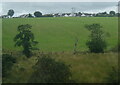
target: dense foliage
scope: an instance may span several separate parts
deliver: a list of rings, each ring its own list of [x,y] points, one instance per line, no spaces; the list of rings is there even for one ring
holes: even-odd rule
[[[112,83],[116,83],[120,82],[119,75],[120,77],[120,70],[114,67],[111,69],[113,70],[108,73],[108,77],[106,78],[108,82]]]
[[[69,66],[65,65],[64,63],[59,61],[55,61],[55,60],[49,57],[44,56],[39,58],[37,63],[36,64],[34,68],[35,70],[29,81],[29,83],[65,83],[70,82],[71,73],[70,70]]]
[[[15,58],[12,56],[8,54],[3,54],[2,57],[2,75],[3,77],[7,77],[9,75],[10,71],[11,70],[13,65],[14,65],[15,62],[16,64],[16,58]]]
[[[42,13],[38,11],[37,10],[34,14],[35,17],[41,17],[42,15]]]
[[[32,26],[28,24],[24,24],[26,25],[22,25],[18,26],[18,29],[17,29],[19,33],[15,36],[14,41],[16,42],[15,45],[16,46],[22,46],[23,48],[23,54],[25,54],[25,56],[30,57],[32,53],[31,50],[36,49],[38,49],[34,47],[37,43],[38,45],[38,42],[34,40],[34,34],[30,31],[32,30],[30,30]]]
[[[89,25],[86,25],[86,27],[91,33],[89,37],[90,37],[90,41],[89,39],[86,44],[88,47],[90,51],[90,52],[99,53],[103,53],[105,48],[107,47],[106,41],[104,39],[104,32],[100,29],[103,27],[99,24],[93,24]]]
[[[14,10],[10,9],[8,12],[8,14],[11,18],[14,14]]]

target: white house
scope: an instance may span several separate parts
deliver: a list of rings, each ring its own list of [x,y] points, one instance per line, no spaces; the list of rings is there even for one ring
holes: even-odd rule
[[[23,18],[25,18],[29,17],[29,14],[24,14],[17,17]]]
[[[64,16],[65,17],[69,17],[66,13]]]
[[[83,14],[82,13],[81,17],[85,17],[87,15]]]
[[[1,15],[0,18],[9,18],[9,16],[7,15]]]

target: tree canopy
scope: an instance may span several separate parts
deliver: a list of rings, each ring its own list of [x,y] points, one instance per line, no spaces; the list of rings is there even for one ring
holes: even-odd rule
[[[14,14],[14,11],[15,10],[11,9],[8,11],[8,14],[11,18]]]
[[[42,15],[42,13],[38,11],[36,11],[35,13],[34,11],[34,16],[37,17],[41,17]]]
[[[49,56],[43,55],[44,56],[40,56],[38,60],[38,61],[34,67],[35,70],[34,71],[28,82],[29,83],[68,83],[72,81],[71,78],[70,80],[72,74],[71,73],[69,65],[64,64],[64,62],[57,61]]]
[[[115,11],[110,11],[109,14],[111,15],[115,15],[116,14]]]
[[[24,54],[28,57],[30,57],[32,52],[31,51],[31,50],[35,50],[38,48],[35,48],[35,45],[39,43],[38,42],[34,40],[34,34],[30,31],[32,30],[30,30],[32,26],[28,24],[24,24],[26,25],[19,25],[17,30],[18,30],[19,33],[15,36],[14,41],[16,42],[15,45],[16,46],[22,46],[23,48],[23,54]]]
[[[107,46],[106,41],[104,39],[104,33],[101,28],[103,27],[99,24],[94,23],[96,24],[87,25],[85,26],[91,33],[89,37],[91,38],[87,41],[86,45],[88,46],[88,47],[91,53],[92,52],[96,53],[100,53],[104,52],[104,50]]]

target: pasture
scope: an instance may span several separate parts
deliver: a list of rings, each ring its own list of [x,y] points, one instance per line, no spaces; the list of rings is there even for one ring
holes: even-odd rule
[[[82,52],[75,55],[73,55],[74,44],[76,40],[75,41],[76,37],[79,39],[77,49],[79,51],[88,51],[88,49],[86,45],[86,41],[89,39],[89,35],[90,33],[84,26],[87,24],[99,23],[102,27],[103,31],[108,33],[111,35],[108,37],[106,37],[106,42],[107,40],[108,48],[105,50],[107,51],[113,48],[117,45],[118,39],[118,18],[116,17],[58,17],[54,18],[18,18],[2,19],[2,44],[3,52],[10,53],[12,50],[14,56],[17,58],[17,63],[15,64],[10,72],[10,74],[7,79],[3,79],[3,82],[12,83],[26,83],[33,72],[33,66],[36,64],[37,60],[37,56],[41,56],[40,55],[37,50],[37,55],[33,55],[31,58],[27,58],[23,55],[18,55],[14,53],[20,53],[18,52],[23,50],[19,47],[14,47],[14,43],[13,39],[17,33],[17,27],[20,25],[24,24],[28,24],[32,25],[32,32],[33,32],[35,36],[35,40],[39,42],[40,43],[36,46],[40,49],[39,52],[44,51],[42,52],[48,53],[49,51],[51,57],[56,59],[56,60],[65,62],[66,64],[71,65],[72,79],[76,81],[78,83],[105,83],[107,82],[106,77],[107,77],[109,72],[112,71],[112,66],[117,67],[118,61],[118,54],[113,52],[101,53],[95,54],[97,53],[87,53]]]
[[[49,52],[53,51],[51,52],[69,51],[69,52],[73,51],[75,41],[76,37],[79,39],[77,48],[79,52],[80,51],[84,51],[88,50],[85,43],[88,39],[89,31],[83,27],[87,24],[100,23],[103,27],[104,32],[106,32],[110,34],[110,36],[106,38],[108,45],[108,46],[107,50],[116,46],[118,39],[118,18],[116,17],[58,17],[56,18],[16,18],[6,19],[2,19],[2,28],[3,38],[2,36],[3,42],[3,49],[8,50],[15,51],[19,51],[22,49],[20,48],[14,47],[14,43],[13,39],[17,33],[17,27],[20,25],[24,24],[28,24],[32,25],[32,32],[34,33],[35,37],[35,39],[40,43],[36,46],[42,51]]]

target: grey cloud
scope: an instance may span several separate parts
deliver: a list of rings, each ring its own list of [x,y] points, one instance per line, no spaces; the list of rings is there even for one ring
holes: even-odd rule
[[[76,12],[80,11],[81,12],[93,10],[97,12],[97,10],[100,10],[115,6],[117,5],[117,2],[4,2],[3,4],[2,2],[3,14],[6,14],[9,9],[14,9],[16,14],[18,15],[24,13],[33,13],[37,10],[42,12],[43,14],[47,13],[51,13],[66,12],[71,12],[71,8],[74,7],[76,10]]]

